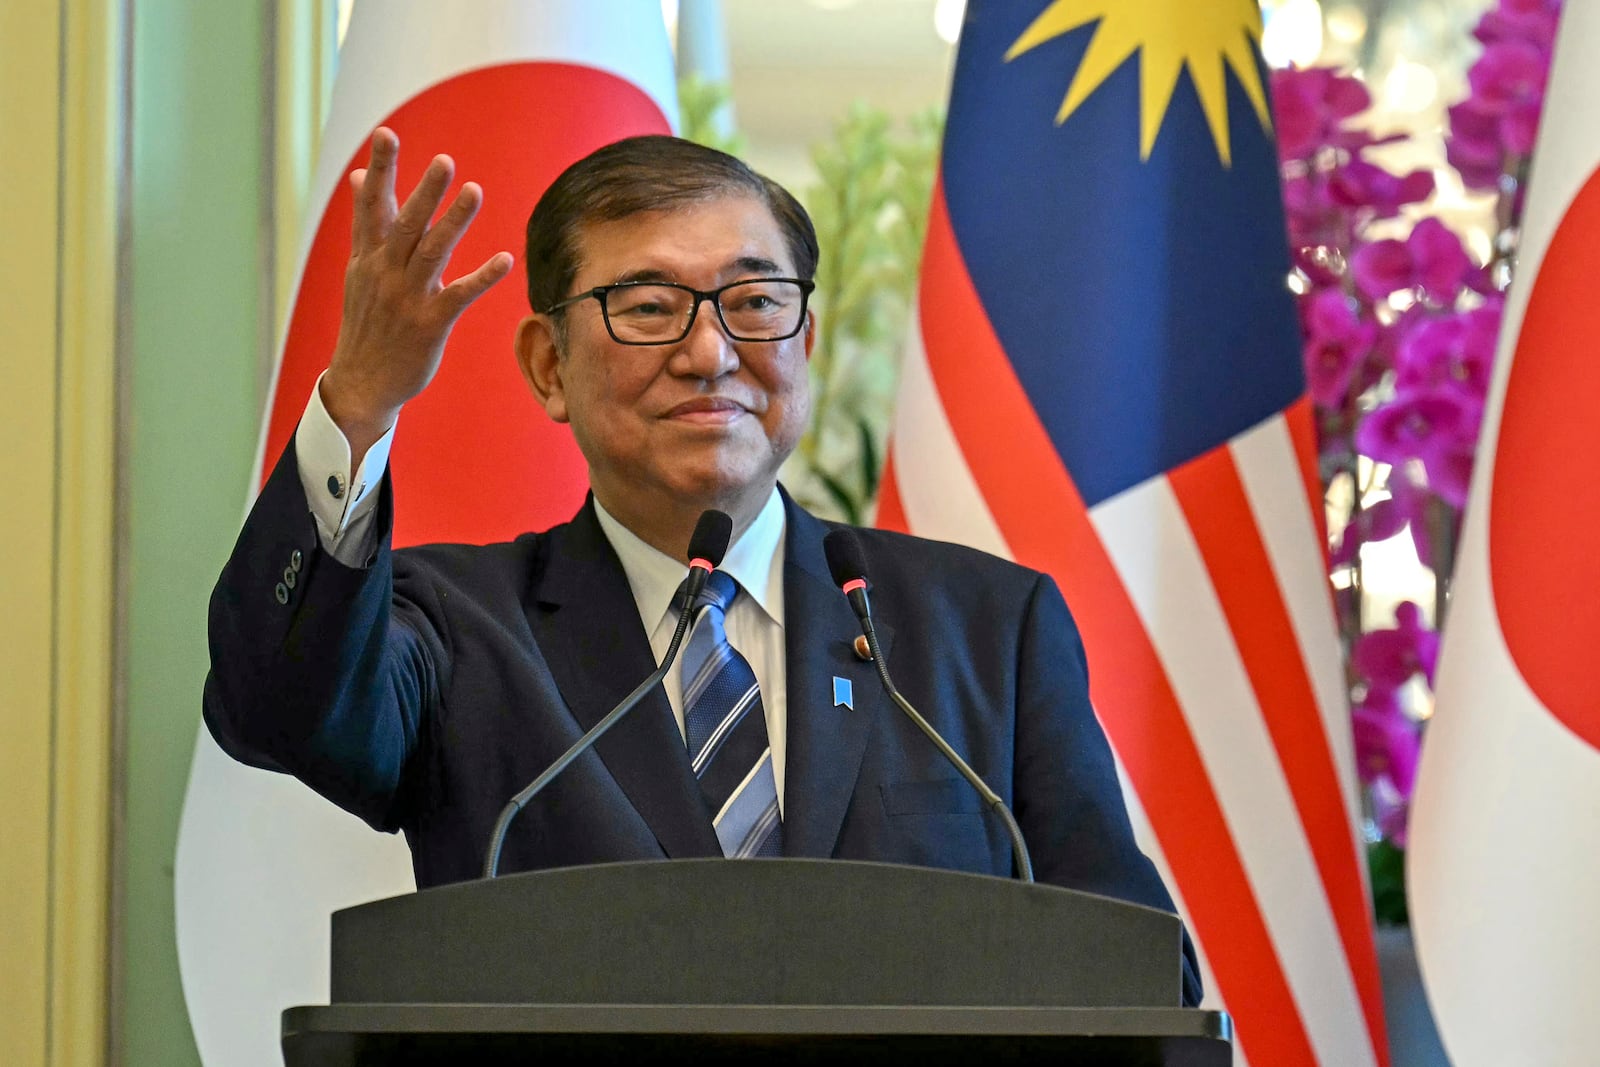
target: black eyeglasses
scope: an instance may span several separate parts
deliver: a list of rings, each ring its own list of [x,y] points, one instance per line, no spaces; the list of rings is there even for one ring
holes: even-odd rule
[[[724,332],[734,341],[776,341],[795,336],[804,324],[807,299],[816,286],[813,281],[791,278],[762,278],[737,281],[708,292],[673,283],[639,281],[600,286],[568,298],[549,307],[545,314],[552,314],[584,299],[598,300],[607,329],[613,339],[623,345],[655,345],[676,343],[686,338],[692,328],[701,302],[712,302]]]

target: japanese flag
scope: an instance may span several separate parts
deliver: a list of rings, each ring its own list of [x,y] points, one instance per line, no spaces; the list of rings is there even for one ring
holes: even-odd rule
[[[1446,625],[1436,712],[1428,728],[1414,804],[1408,870],[1413,924],[1425,983],[1443,1041],[1456,1066],[1523,1064],[1557,1067],[1596,1063],[1595,994],[1600,988],[1600,594],[1600,436],[1594,417],[1600,406],[1600,137],[1592,103],[1600,94],[1600,6],[1566,4],[1529,194],[1516,280],[1512,287],[1457,568],[1457,593]]]
[[[676,112],[671,53],[657,0],[476,0],[469,4],[387,0],[357,5],[343,49],[312,191],[299,282],[264,424],[252,494],[280,455],[337,340],[352,210],[348,172],[363,164],[372,127],[387,124],[401,137],[398,193],[403,199],[433,155],[445,151],[456,159],[458,181],[476,180],[484,189],[484,208],[456,251],[446,279],[466,273],[503,248],[520,255],[523,226],[539,195],[565,166],[604,144],[634,134],[671,132]],[[279,1013],[287,1006],[328,1001],[328,915],[335,909],[413,888],[404,840],[375,833],[289,778],[245,767],[228,759],[201,729],[178,840],[175,895],[180,966],[194,1033],[204,1063],[232,1067],[280,1066]],[[586,489],[585,468],[567,429],[551,424],[529,395],[512,358],[512,334],[527,305],[515,273],[468,310],[454,330],[440,371],[428,389],[407,407],[390,457],[398,492],[394,542],[498,540],[570,518]]]

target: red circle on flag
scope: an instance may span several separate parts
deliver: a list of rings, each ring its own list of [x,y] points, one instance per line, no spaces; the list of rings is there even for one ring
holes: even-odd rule
[[[1489,565],[1497,615],[1508,648],[1527,685],[1552,714],[1591,746],[1600,747],[1600,682],[1592,666],[1600,650],[1600,429],[1600,301],[1595,298],[1596,279],[1600,277],[1600,172],[1596,172],[1575,197],[1549,245],[1531,291],[1508,382],[1489,500]]]
[[[457,75],[414,96],[383,120],[401,139],[397,194],[402,203],[434,155],[447,152],[456,161],[456,182],[475,181],[485,190],[482,210],[453,255],[446,281],[470,272],[499,250],[511,251],[519,267],[467,310],[452,332],[440,371],[426,390],[404,408],[391,454],[395,500],[394,544],[502,540],[569,519],[582,501],[588,471],[567,427],[550,422],[522,379],[513,354],[514,331],[527,310],[522,241],[526,220],[541,193],[567,165],[607,143],[635,134],[671,132],[668,121],[648,93],[621,77],[592,68],[551,62],[521,62],[478,69]],[[326,368],[337,340],[350,242],[352,199],[348,181],[340,180],[321,219],[299,284],[271,409],[263,480],[289,441],[318,375]],[[368,144],[354,150],[344,173],[366,164]]]

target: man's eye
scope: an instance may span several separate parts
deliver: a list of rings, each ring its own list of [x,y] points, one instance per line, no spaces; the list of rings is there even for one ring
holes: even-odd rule
[[[740,293],[732,302],[731,309],[746,312],[768,312],[785,307],[788,303],[783,294],[765,290],[754,290]]]
[[[659,291],[646,291],[640,292],[613,291],[609,299],[609,311],[611,315],[639,318],[660,317],[669,317],[677,313],[674,301],[664,297]]]

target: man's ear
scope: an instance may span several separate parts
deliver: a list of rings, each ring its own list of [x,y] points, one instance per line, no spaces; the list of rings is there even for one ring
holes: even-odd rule
[[[515,346],[519,367],[531,390],[552,420],[559,423],[569,422],[561,373],[561,360],[555,325],[548,315],[530,314],[521,321],[517,330]]]
[[[806,321],[803,332],[805,356],[807,360],[811,358],[817,335],[816,311],[808,308],[806,314]]]

